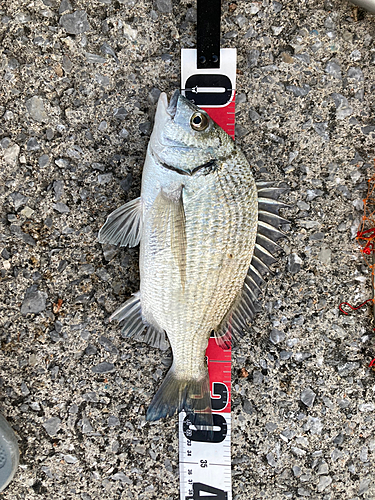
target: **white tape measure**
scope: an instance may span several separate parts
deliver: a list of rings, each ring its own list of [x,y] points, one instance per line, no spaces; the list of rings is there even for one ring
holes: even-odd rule
[[[187,415],[182,411],[179,416],[179,456],[180,478],[180,500],[201,500],[206,499],[231,500],[231,424],[230,401],[231,373],[231,349],[223,350],[217,345],[215,340],[211,337],[207,350],[208,366],[210,375],[213,422],[213,434],[207,442],[207,434],[192,426]]]
[[[213,434],[207,442],[207,434],[191,424],[189,416],[182,411],[179,416],[179,448],[180,500],[232,500],[231,482],[231,349],[225,350],[218,346],[214,338],[210,338],[206,354],[210,379],[213,422]],[[235,114],[236,54],[236,49],[220,49],[220,68],[204,69],[197,69],[197,53],[195,49],[181,49],[181,93],[207,112],[212,119],[234,138]]]

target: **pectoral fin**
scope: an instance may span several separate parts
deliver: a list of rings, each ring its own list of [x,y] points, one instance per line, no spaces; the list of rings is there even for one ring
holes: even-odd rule
[[[183,202],[183,188],[181,187],[179,191],[175,192],[171,195],[165,193],[161,190],[154,203],[154,209],[157,216],[155,219],[154,227],[162,247],[168,244],[167,240],[168,230],[169,227],[170,244],[172,253],[180,272],[182,286],[184,287],[186,280],[186,224],[184,207]]]
[[[105,223],[99,231],[99,242],[115,245],[133,247],[139,244],[142,231],[142,201],[140,197],[129,202],[117,209],[109,215]]]

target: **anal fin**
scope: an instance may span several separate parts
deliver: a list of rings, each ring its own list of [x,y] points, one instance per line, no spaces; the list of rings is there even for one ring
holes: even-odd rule
[[[169,347],[169,343],[166,337],[165,332],[152,325],[148,325],[143,319],[140,297],[140,291],[133,295],[133,296],[111,315],[110,320],[115,320],[120,321],[122,337],[125,338],[133,338],[136,340],[147,343],[153,347],[165,350]],[[148,327],[146,332],[143,331]]]

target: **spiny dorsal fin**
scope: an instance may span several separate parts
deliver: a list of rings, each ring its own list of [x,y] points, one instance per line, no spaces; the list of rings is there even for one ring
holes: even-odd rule
[[[255,314],[259,308],[258,301],[258,296],[260,291],[260,287],[263,283],[263,275],[271,271],[268,266],[276,261],[271,253],[280,249],[276,242],[279,238],[283,237],[283,233],[279,230],[279,226],[287,221],[278,215],[279,208],[285,208],[288,206],[276,200],[280,194],[284,192],[286,188],[276,188],[272,187],[272,183],[264,182],[257,183],[258,193],[258,213],[259,217],[258,224],[258,232],[254,249],[253,257],[244,283],[243,290],[222,322],[214,332],[215,340],[221,347],[226,348],[245,333],[248,326],[248,322]]]
[[[109,215],[105,223],[100,230],[98,238],[100,243],[133,247],[139,244],[142,231],[142,201],[140,197],[125,204],[117,209]]]

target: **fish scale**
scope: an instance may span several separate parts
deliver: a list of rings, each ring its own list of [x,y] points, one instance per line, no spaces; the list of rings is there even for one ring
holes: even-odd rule
[[[243,334],[256,309],[257,286],[262,280],[258,267],[267,270],[267,260],[280,234],[276,228],[282,220],[277,214],[279,206],[268,184],[260,186],[262,213],[268,222],[258,222],[258,197],[257,188],[248,162],[233,140],[199,108],[177,93],[168,104],[165,94],[161,93],[143,170],[141,196],[112,213],[99,233],[100,242],[133,246],[140,243],[140,290],[110,317],[121,322],[123,335],[145,341],[157,346],[164,346],[166,333],[173,353],[173,363],[147,411],[147,420],[156,420],[183,409],[188,412],[190,421],[202,425],[212,425],[210,389],[205,353],[210,335],[213,330],[219,346]]]

